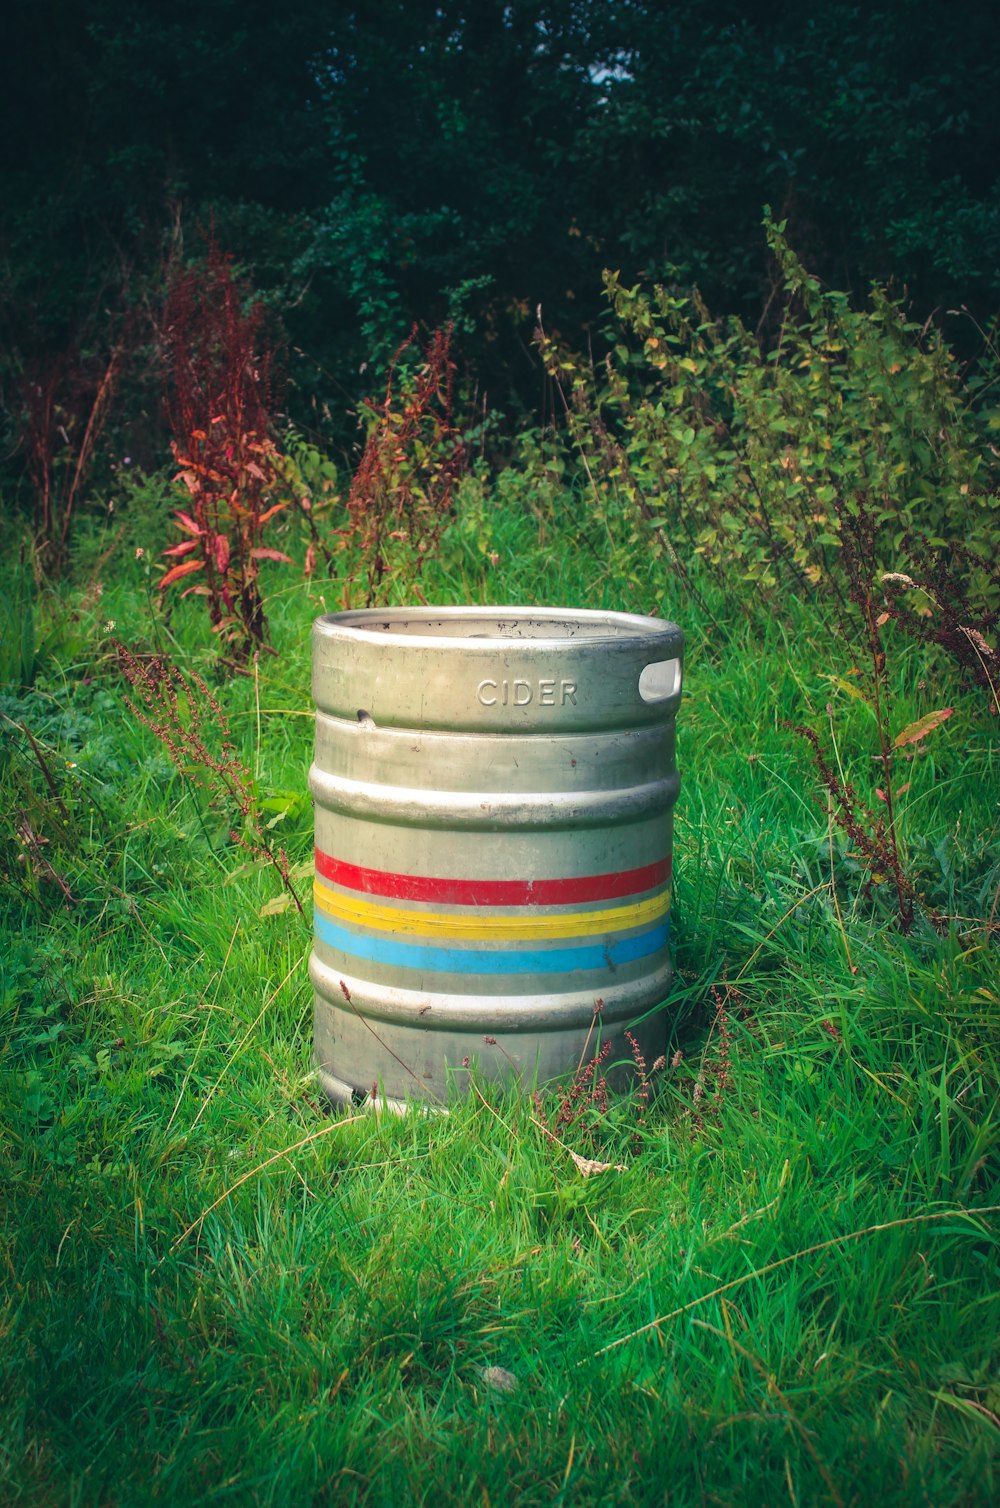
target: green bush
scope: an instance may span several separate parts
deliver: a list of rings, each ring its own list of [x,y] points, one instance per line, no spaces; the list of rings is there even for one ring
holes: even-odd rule
[[[713,320],[697,291],[623,286],[615,272],[606,274],[606,287],[619,335],[601,373],[566,354],[540,332],[547,370],[563,392],[572,438],[584,453],[600,508],[624,507],[645,525],[634,536],[641,554],[652,540],[683,571],[682,561],[698,558],[728,586],[750,582],[758,605],[770,612],[780,588],[817,589],[842,600],[844,539],[860,516],[875,527],[874,567],[922,580],[961,561],[968,604],[980,616],[1000,606],[1000,583],[995,564],[1000,544],[995,498],[1000,470],[989,432],[1000,427],[1000,413],[976,401],[996,378],[997,352],[988,344],[980,369],[964,375],[938,331],[908,321],[899,302],[874,287],[867,309],[855,309],[846,293],[825,290],[806,272],[783,238],[784,226],[766,218],[768,244],[782,271],[786,302],[779,337],[770,350],[738,319]]]

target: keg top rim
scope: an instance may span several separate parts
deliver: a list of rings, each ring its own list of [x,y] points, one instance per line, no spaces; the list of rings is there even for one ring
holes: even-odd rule
[[[414,646],[481,645],[518,643],[526,647],[561,645],[602,640],[629,641],[678,635],[681,631],[676,623],[654,617],[622,612],[557,607],[464,605],[456,607],[410,607],[351,609],[318,617],[315,624],[317,631],[341,634],[373,644],[384,644],[389,640]]]

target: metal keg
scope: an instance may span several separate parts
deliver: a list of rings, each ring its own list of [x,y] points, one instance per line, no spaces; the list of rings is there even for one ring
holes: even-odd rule
[[[352,610],[321,617],[314,624],[313,655],[316,743],[309,784],[315,801],[315,936],[309,971],[315,991],[315,1058],[323,1089],[339,1103],[372,1092],[393,1107],[412,1100],[444,1100],[463,1087],[471,1067],[492,1078],[515,1074],[526,1087],[574,1069],[611,1041],[602,1069],[632,1059],[627,1028],[649,1063],[666,1047],[664,1002],[670,986],[669,935],[673,807],[676,798],[675,717],[681,693],[683,634],[676,625],[637,615],[544,608],[421,608]]]

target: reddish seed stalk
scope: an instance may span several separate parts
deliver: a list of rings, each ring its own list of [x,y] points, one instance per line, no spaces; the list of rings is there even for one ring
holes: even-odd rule
[[[436,330],[421,350],[422,360],[407,382],[397,381],[400,359],[417,341],[416,326],[398,349],[391,362],[383,401],[367,403],[373,422],[347,498],[348,524],[341,537],[359,547],[360,563],[356,570],[364,575],[366,605],[371,606],[381,597],[393,555],[407,576],[411,592],[423,562],[436,547],[453,505],[454,494],[464,463],[464,447],[451,417],[455,368],[450,356],[452,326]],[[350,580],[345,590],[345,606],[350,592]]]
[[[579,1066],[568,1088],[562,1091],[551,1129],[540,1093],[534,1091],[532,1098],[538,1119],[544,1130],[554,1133],[578,1125],[588,1141],[593,1141],[593,1130],[585,1121],[589,1113],[594,1112],[599,1116],[607,1115],[609,1107],[608,1081],[598,1073],[611,1050],[611,1042],[609,1038],[591,1060]]]
[[[119,376],[125,344],[123,337],[114,345],[99,374],[87,370],[87,364],[75,347],[47,360],[26,375],[19,388],[23,411],[22,433],[27,469],[35,491],[35,536],[44,568],[56,576],[67,563],[72,518],[99,439],[109,416],[111,400]]]
[[[119,641],[112,640],[119,669],[135,696],[124,699],[131,712],[160,740],[181,776],[208,792],[212,805],[235,807],[254,835],[252,840],[232,826],[229,837],[257,861],[266,863],[273,868],[302,916],[305,912],[291,877],[289,860],[283,848],[274,848],[266,836],[250,773],[237,755],[225,713],[203,679],[195,671],[185,675],[164,656],[158,654],[138,656]],[[217,748],[206,740],[206,726],[215,728]],[[182,709],[179,701],[183,696],[186,706]]]
[[[908,932],[914,923],[913,890],[904,873],[899,853],[892,788],[892,754],[884,680],[886,656],[878,621],[879,612],[874,600],[874,579],[877,567],[877,522],[866,499],[857,497],[853,511],[837,503],[842,546],[842,557],[848,578],[849,596],[859,613],[870,665],[871,704],[875,715],[886,809],[886,821],[875,823],[878,828],[877,845],[887,861],[885,865],[895,887],[901,931]]]
[[[848,504],[841,499],[835,505],[840,526],[841,558],[847,580],[847,597],[858,618],[867,661],[863,671],[868,690],[867,700],[875,717],[885,814],[877,815],[862,801],[852,783],[839,776],[824,753],[817,732],[799,725],[784,724],[809,743],[820,781],[830,795],[833,820],[850,839],[874,875],[880,873],[888,877],[895,891],[899,927],[906,934],[913,926],[917,892],[904,867],[900,851],[892,780],[894,753],[890,728],[890,706],[885,674],[886,653],[881,630],[890,615],[876,595],[878,520],[872,500],[861,492]],[[847,646],[854,638],[846,611],[842,614],[841,633]]]
[[[649,1079],[646,1061],[637,1040],[630,1030],[626,1030],[625,1035],[631,1049],[636,1071],[636,1131],[632,1139],[637,1142],[639,1135],[639,1129],[645,1125],[645,1113],[649,1099]]]

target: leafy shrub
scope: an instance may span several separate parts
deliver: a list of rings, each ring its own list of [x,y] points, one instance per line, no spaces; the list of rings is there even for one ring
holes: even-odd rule
[[[969,382],[963,383],[954,356],[936,332],[907,320],[899,303],[875,288],[868,309],[855,310],[844,293],[824,290],[802,267],[784,240],[783,227],[767,219],[768,243],[783,272],[787,302],[777,345],[766,351],[740,320],[713,321],[696,290],[624,288],[615,273],[606,274],[606,289],[621,334],[600,376],[538,332],[547,369],[563,396],[571,435],[586,459],[600,506],[623,505],[643,523],[637,540],[644,551],[652,540],[683,577],[686,559],[700,559],[728,588],[738,579],[753,584],[760,609],[771,612],[780,588],[816,589],[843,610],[848,603],[841,557],[845,539],[862,513],[877,523],[874,566],[926,581],[962,551],[967,612],[992,615],[1000,604],[996,491],[1000,472]]]

